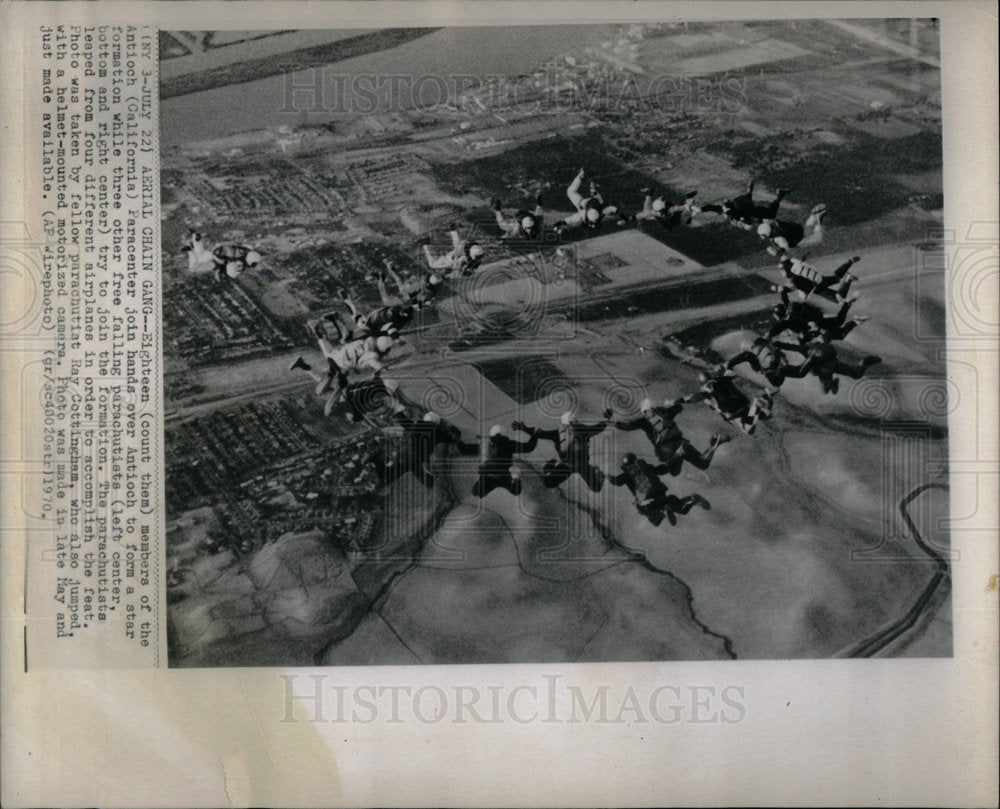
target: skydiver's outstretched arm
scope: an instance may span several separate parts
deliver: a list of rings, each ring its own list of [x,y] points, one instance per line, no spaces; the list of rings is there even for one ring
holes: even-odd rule
[[[401,295],[405,296],[404,284],[402,280],[395,270],[394,267],[391,263],[387,262],[386,265],[386,271],[395,284],[400,294]]]
[[[793,322],[788,318],[776,321],[765,335],[768,340],[773,340],[773,338],[785,331],[788,330],[795,332],[796,331],[793,327]],[[779,343],[775,343],[776,345],[780,345]]]
[[[730,359],[726,364],[727,370],[732,370],[739,365],[743,363],[749,364],[754,371],[761,372],[761,367],[758,356],[750,351],[744,351]]]
[[[614,426],[617,430],[630,431],[642,429],[646,426],[646,421],[644,417],[641,416],[634,419],[615,421]]]
[[[520,454],[530,453],[536,449],[539,436],[536,434],[531,434],[527,441],[518,441],[511,439],[512,442],[515,446],[515,451]]]
[[[461,455],[470,456],[480,455],[480,446],[478,443],[466,442],[457,437],[453,442]]]
[[[781,341],[775,341],[773,344],[777,349],[793,351],[802,355],[806,356],[809,352],[809,349],[798,344],[789,343]]]
[[[610,418],[606,417],[605,419],[594,424],[586,424],[578,423],[574,425],[574,430],[583,435],[590,437],[598,435],[604,431],[611,423]]]
[[[667,418],[673,419],[682,412],[685,402],[684,398],[680,398],[672,401],[670,405],[664,405],[665,414]]]
[[[516,421],[511,424],[513,429],[528,433],[535,442],[539,440],[548,440],[558,447],[559,441],[559,432],[557,429],[545,430],[526,425],[522,422]]]
[[[388,292],[385,283],[380,276],[376,281],[377,286],[382,303],[386,306],[394,305],[395,301],[392,296]]]
[[[352,318],[354,318],[356,322],[361,315],[360,311],[350,298],[343,294],[342,299],[345,305],[347,306],[351,313]]]
[[[623,472],[619,474],[606,475],[606,479],[614,486],[618,487],[626,485],[629,479],[626,473]]]

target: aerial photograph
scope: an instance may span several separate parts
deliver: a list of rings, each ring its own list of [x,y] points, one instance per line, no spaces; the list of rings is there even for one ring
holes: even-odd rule
[[[160,138],[168,661],[174,667],[610,662],[952,656],[948,420],[957,398],[946,368],[941,86],[938,20],[894,18],[325,30],[160,31]]]

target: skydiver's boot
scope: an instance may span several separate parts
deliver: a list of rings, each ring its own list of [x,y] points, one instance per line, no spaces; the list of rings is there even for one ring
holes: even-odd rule
[[[697,505],[706,510],[710,510],[710,504],[704,497],[699,494],[693,494],[689,496],[688,501],[693,505]]]

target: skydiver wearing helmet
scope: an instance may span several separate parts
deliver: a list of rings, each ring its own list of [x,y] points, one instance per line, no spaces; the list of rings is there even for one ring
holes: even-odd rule
[[[635,430],[642,430],[652,444],[657,458],[665,464],[665,470],[675,476],[679,474],[685,460],[700,470],[707,469],[718,447],[730,440],[729,436],[717,434],[712,437],[710,446],[705,452],[700,452],[684,437],[674,418],[683,410],[684,400],[665,399],[662,406],[655,406],[651,400],[647,398],[640,404],[640,416],[634,419],[614,422],[615,429],[628,431]]]
[[[809,372],[808,362],[798,365],[790,364],[782,349],[786,344],[773,342],[767,338],[759,337],[742,343],[740,353],[730,359],[726,364],[727,370],[732,370],[742,363],[748,363],[753,370],[763,375],[772,387],[779,388],[787,378],[804,378]]]
[[[470,456],[479,454],[478,444],[461,441],[461,433],[457,428],[443,420],[435,411],[427,411],[419,421],[409,417],[403,405],[399,404],[393,418],[395,425],[402,428],[402,434],[398,448],[392,460],[378,464],[380,480],[386,487],[411,471],[419,481],[429,488],[433,485],[434,479],[429,467],[434,452],[439,445],[454,445],[462,455]]]
[[[775,322],[767,334],[767,339],[773,339],[785,331],[793,333],[800,343],[806,342],[820,333],[828,334],[832,340],[842,340],[858,325],[866,321],[868,317],[858,316],[847,322],[847,315],[853,303],[857,300],[856,296],[842,301],[836,313],[828,316],[818,307],[808,302],[790,300],[788,287],[781,287],[779,290],[782,302],[774,306],[772,314]]]
[[[683,203],[670,206],[663,197],[659,196],[654,199],[649,188],[645,188],[640,191],[644,194],[643,209],[634,216],[637,221],[656,221],[667,227],[690,223],[695,213],[694,200],[698,191],[692,191],[687,194]]]
[[[497,225],[504,232],[500,239],[506,241],[538,241],[542,239],[544,230],[543,219],[543,212],[541,204],[541,195],[536,196],[536,204],[532,212],[525,209],[518,210],[510,219],[503,215],[501,199],[495,198],[492,202]]]
[[[770,418],[775,390],[767,389],[752,401],[735,385],[735,375],[722,364],[699,374],[699,392],[684,397],[683,401],[688,403],[702,401],[726,420],[743,430],[748,435],[752,435],[760,421]]]
[[[319,375],[303,357],[299,357],[290,365],[290,370],[305,370],[318,384],[316,392],[318,396],[332,391],[324,410],[328,415],[334,406],[343,399],[343,391],[347,386],[347,374],[352,371],[361,372],[371,370],[380,373],[384,367],[381,361],[394,345],[393,339],[386,335],[352,340],[336,347],[328,338],[321,322],[311,320],[309,325],[317,340],[319,347],[327,361],[328,369],[325,377]]]
[[[475,496],[482,498],[497,488],[504,488],[516,496],[520,494],[522,485],[519,471],[513,468],[514,456],[531,452],[537,447],[537,438],[533,436],[524,442],[517,441],[507,436],[501,425],[494,425],[490,430],[485,443],[485,459],[478,469],[478,479],[472,490]]]
[[[559,428],[551,430],[543,430],[526,426],[521,422],[514,422],[512,426],[516,429],[527,433],[534,439],[551,441],[557,452],[558,458],[547,461],[543,468],[543,482],[546,487],[553,488],[564,482],[574,473],[578,473],[592,491],[599,491],[603,485],[603,473],[590,463],[590,439],[606,430],[614,411],[605,410],[603,421],[593,424],[586,424],[576,420],[574,411],[567,411],[561,415]]]
[[[659,526],[666,517],[672,526],[676,524],[676,514],[686,515],[695,504],[706,510],[710,508],[708,501],[700,495],[696,494],[681,498],[668,494],[668,489],[659,476],[669,470],[666,464],[661,464],[655,467],[630,452],[622,457],[619,474],[608,475],[609,482],[615,486],[626,486],[633,495],[637,511],[649,520],[652,525]]]
[[[860,259],[857,255],[838,267],[831,275],[825,275],[812,266],[805,263],[804,259],[792,258],[787,255],[781,255],[779,266],[787,281],[807,297],[815,292],[832,292],[841,303],[847,298],[851,283],[857,278],[848,271]]]
[[[785,196],[789,193],[789,189],[782,188],[778,189],[775,199],[766,204],[761,204],[754,201],[753,196],[755,181],[750,179],[747,190],[742,194],[719,203],[708,204],[701,206],[693,206],[693,213],[713,212],[725,216],[730,223],[745,230],[753,230],[763,220],[770,220],[776,218],[781,202]]]
[[[392,382],[387,383],[383,378],[381,372],[376,372],[372,379],[349,384],[341,389],[341,396],[337,399],[347,404],[346,420],[355,423],[372,416],[394,412],[401,406],[398,396],[396,383]]]
[[[423,245],[424,253],[428,265],[432,270],[443,271],[449,277],[469,276],[480,266],[486,251],[481,245],[474,241],[463,240],[459,234],[457,227],[453,227],[449,232],[452,245],[452,251],[435,257],[428,244]]]
[[[344,290],[340,290],[341,297],[350,311],[356,328],[355,333],[356,337],[386,335],[394,338],[398,337],[399,333],[413,318],[414,309],[412,305],[395,304],[382,306],[364,315],[349,297]]]
[[[398,403],[393,382],[393,389],[389,388],[379,372],[375,373],[372,379],[352,383],[341,368],[328,359],[328,370],[326,375],[319,374],[301,355],[291,365],[289,370],[303,370],[317,382],[316,395],[320,396],[328,394],[324,407],[324,415],[329,416],[337,404],[346,403],[347,411],[344,415],[347,421],[354,423],[379,413],[389,411],[390,406],[394,408]]]
[[[839,375],[859,380],[870,366],[881,363],[881,358],[873,355],[865,356],[859,365],[851,365],[840,359],[827,334],[819,334],[803,346],[788,345],[783,347],[802,353],[805,358],[804,364],[820,380],[824,393],[835,394],[839,391]]]
[[[606,205],[594,182],[590,183],[589,196],[585,197],[579,192],[586,172],[581,168],[567,190],[567,195],[575,209],[575,213],[565,219],[556,226],[556,231],[560,233],[566,230],[581,227],[592,229],[598,228],[606,217],[615,217],[618,224],[623,224],[624,220],[617,216],[618,208],[613,205]]]
[[[827,210],[825,205],[821,204],[814,207],[803,224],[777,219],[766,219],[757,225],[756,232],[758,236],[766,245],[767,252],[773,256],[779,256],[796,247],[812,247],[822,243],[824,234],[822,220]]]
[[[349,380],[344,370],[331,358],[327,357],[327,371],[325,375],[316,371],[313,366],[302,357],[298,356],[289,367],[289,370],[304,370],[317,384],[315,391],[317,396],[328,395],[324,407],[324,414],[328,416],[336,405],[346,400],[349,388]]]
[[[212,254],[214,265],[218,279],[223,281],[237,278],[243,272],[257,266],[261,260],[260,254],[252,248],[241,244],[232,243],[219,245],[213,249]]]
[[[437,273],[424,274],[418,271],[418,275],[404,279],[396,272],[394,263],[386,258],[385,263],[385,271],[393,281],[399,291],[397,296],[392,295],[388,292],[382,273],[377,276],[376,281],[381,300],[384,306],[412,306],[419,309],[434,303],[438,292],[443,283],[443,277]]]

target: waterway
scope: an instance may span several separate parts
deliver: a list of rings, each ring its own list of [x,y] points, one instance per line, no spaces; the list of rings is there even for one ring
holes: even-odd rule
[[[357,77],[366,76],[361,92],[370,87],[366,77],[372,77],[384,88],[391,83],[396,89],[392,94],[394,108],[413,106],[411,88],[419,88],[424,104],[436,103],[441,87],[467,86],[497,75],[512,76],[532,71],[553,57],[583,49],[613,39],[620,29],[617,25],[555,25],[441,29],[426,36],[389,49],[294,73],[170,98],[161,103],[161,146],[166,146],[227,136],[262,128],[334,121],[352,109],[355,113],[370,101],[357,92]],[[284,104],[288,86],[309,87],[319,81],[323,92],[299,91],[292,97],[294,104]]]

